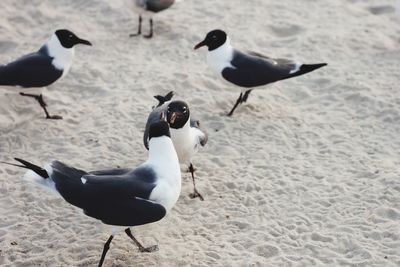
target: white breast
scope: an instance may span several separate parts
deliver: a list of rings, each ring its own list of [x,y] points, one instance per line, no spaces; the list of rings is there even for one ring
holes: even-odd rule
[[[181,189],[181,175],[179,163],[177,155],[175,151],[174,146],[170,138],[164,136],[162,137],[152,138],[149,142],[149,159],[145,164],[151,167],[155,172],[158,179],[157,181],[157,185],[153,190],[149,198],[151,200],[164,206],[168,212],[175,204],[179,197]]]
[[[190,118],[182,128],[178,129],[170,129],[171,134],[171,138],[178,156],[179,162],[188,166],[190,165],[192,158],[197,151],[197,147],[198,139],[194,131],[190,126]]]

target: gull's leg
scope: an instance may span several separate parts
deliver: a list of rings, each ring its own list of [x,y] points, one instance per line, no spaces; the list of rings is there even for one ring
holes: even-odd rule
[[[204,201],[204,199],[201,194],[197,191],[195,183],[194,170],[193,164],[191,163],[190,162],[189,171],[191,172],[191,176],[192,176],[194,192],[188,195],[191,197],[189,198],[193,198],[200,197],[198,198],[202,201]]]
[[[29,94],[21,92],[20,91],[20,95],[34,98],[35,99],[39,102],[40,105],[43,109],[46,115],[46,119],[62,119],[62,117],[58,115],[56,115],[50,116],[46,108],[47,104],[44,102],[42,94],[38,95],[34,94]]]
[[[153,252],[158,250],[158,246],[156,245],[145,248],[140,242],[136,240],[136,239],[132,234],[130,228],[126,228],[125,231],[125,232],[134,242],[139,248],[139,251],[142,252]]]
[[[149,20],[150,31],[148,35],[143,35],[143,37],[148,38],[152,38],[153,36],[153,20],[151,17]]]
[[[234,111],[241,102],[242,104],[243,99],[242,101],[243,97],[242,99],[243,94],[241,92],[240,95],[232,109],[228,114],[228,116],[232,116],[232,115]]]
[[[104,245],[103,251],[102,254],[100,261],[98,265],[98,267],[101,267],[103,264],[106,254],[109,249],[109,246],[114,236],[112,235],[111,235]]]
[[[248,98],[250,93],[251,93],[252,89],[245,91],[245,93],[242,99],[242,102],[246,102]]]
[[[133,37],[136,36],[141,35],[142,18],[142,17],[143,16],[139,15],[138,30],[136,34],[130,34],[129,37]]]

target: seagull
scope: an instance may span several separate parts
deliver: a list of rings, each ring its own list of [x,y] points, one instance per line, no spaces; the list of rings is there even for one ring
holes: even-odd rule
[[[230,43],[230,39],[224,31],[219,29],[208,32],[204,40],[197,44],[194,48],[195,50],[204,46],[208,46],[207,62],[211,69],[227,81],[243,88],[240,95],[232,109],[228,114],[228,117],[232,115],[237,106],[243,102],[246,102],[251,91],[256,87],[266,85],[278,81],[302,75],[327,65],[326,63],[312,64],[301,64],[285,59],[274,59],[255,52],[244,53],[232,47]]]
[[[14,61],[4,65],[0,65],[0,86],[16,86],[26,88],[45,87],[50,85],[67,74],[71,66],[74,55],[74,45],[81,44],[92,46],[90,42],[80,38],[70,31],[65,29],[59,29],[51,36],[50,40],[37,51],[26,55]],[[46,115],[46,119],[62,119],[62,117],[57,115],[50,116],[46,108],[47,104],[44,102],[42,94],[30,94],[21,92],[20,95],[24,96],[31,97],[37,100],[44,111]]]
[[[71,167],[59,161],[54,161],[42,168],[19,158],[14,158],[21,164],[5,163],[11,165],[29,169],[25,177],[53,190],[64,198],[69,203],[83,210],[86,215],[102,221],[104,224],[113,226],[113,231],[104,246],[98,266],[102,266],[111,242],[117,230],[122,228],[138,247],[141,252],[152,252],[158,250],[158,246],[144,247],[133,235],[129,227],[151,223],[161,220],[171,209],[177,201],[181,190],[181,173],[178,158],[171,140],[169,127],[167,121],[160,121],[151,125],[149,131],[149,153],[148,160],[134,169],[113,169],[89,172]]]
[[[178,156],[179,162],[188,167],[192,177],[194,191],[189,196],[193,198],[199,197],[200,200],[204,200],[203,196],[198,191],[196,188],[194,173],[195,169],[192,162],[192,158],[197,152],[200,145],[203,146],[207,143],[208,135],[199,120],[192,119],[190,116],[190,110],[188,104],[182,101],[171,101],[174,92],[170,92],[165,96],[154,96],[159,102],[149,115],[147,121],[143,138],[144,145],[148,150],[149,130],[150,125],[156,121],[161,114],[165,113],[170,127],[171,134],[171,138]]]
[[[135,9],[137,9],[141,10],[140,12],[146,11],[144,12],[148,13],[157,13],[166,9],[172,6],[176,1],[174,0],[133,0]],[[152,38],[153,36],[153,21],[152,17],[150,17],[149,22],[150,28],[150,32],[146,35],[142,35],[146,38]],[[130,34],[130,37],[138,36],[141,35],[142,18],[142,14],[140,14],[139,17],[138,32],[135,34]]]

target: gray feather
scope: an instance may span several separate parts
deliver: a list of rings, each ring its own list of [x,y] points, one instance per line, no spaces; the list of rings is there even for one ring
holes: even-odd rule
[[[208,140],[208,134],[206,130],[202,125],[199,120],[193,119],[191,118],[190,122],[190,126],[194,128],[196,128],[201,131],[204,135],[205,136],[200,138],[200,142],[201,146],[205,146]]]

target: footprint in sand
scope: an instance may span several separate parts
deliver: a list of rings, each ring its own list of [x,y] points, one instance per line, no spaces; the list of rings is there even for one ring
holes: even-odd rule
[[[2,53],[2,54],[7,52],[10,51],[15,48],[17,44],[15,42],[9,41],[0,41],[0,53]]]
[[[298,25],[288,25],[283,24],[279,25],[275,25],[271,26],[270,27],[274,34],[278,37],[288,37],[299,34],[305,30],[304,28]]]
[[[372,6],[368,8],[371,13],[375,15],[380,15],[394,13],[396,11],[395,7],[388,5],[381,5],[377,6]]]
[[[256,252],[256,254],[262,257],[266,258],[270,258],[275,256],[279,254],[279,248],[277,247],[265,244],[261,245],[260,245],[255,248]]]

